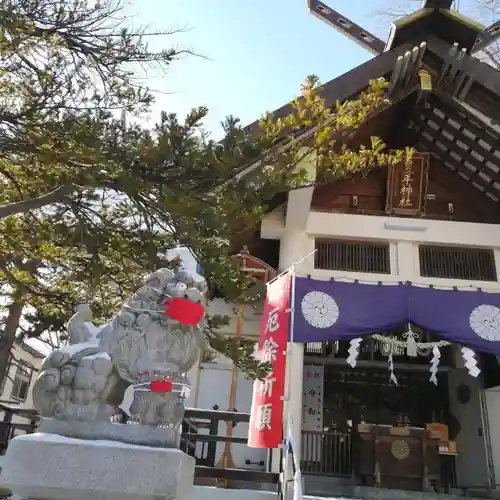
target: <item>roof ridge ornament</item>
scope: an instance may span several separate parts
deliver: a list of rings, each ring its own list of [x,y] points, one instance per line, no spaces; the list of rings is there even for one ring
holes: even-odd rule
[[[472,19],[460,14],[457,9],[451,9],[455,0],[423,0],[421,8],[407,15],[395,20],[392,24],[386,43],[381,39],[319,0],[308,0],[308,6],[311,13],[352,39],[365,48],[378,55],[406,43],[415,42],[418,36],[422,42],[428,37],[439,33],[439,38],[451,44],[458,41],[460,45],[466,47],[468,53],[478,50],[500,36],[500,28],[494,25],[485,29],[483,25]]]

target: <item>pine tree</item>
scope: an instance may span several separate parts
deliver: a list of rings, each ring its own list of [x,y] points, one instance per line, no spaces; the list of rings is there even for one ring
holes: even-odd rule
[[[181,52],[176,50],[152,51],[147,47],[145,32],[131,32],[120,22],[121,0],[5,0],[0,5],[0,149],[0,274],[1,306],[6,310],[0,325],[2,333],[0,348],[0,381],[5,376],[9,356],[14,340],[21,335],[37,336],[46,331],[59,331],[78,300],[91,297],[103,316],[107,316],[116,304],[120,295],[128,295],[139,273],[156,265],[158,244],[168,244],[169,235],[164,232],[160,223],[153,232],[150,228],[157,223],[148,207],[152,196],[149,186],[134,177],[130,168],[136,155],[137,140],[133,132],[130,140],[122,122],[114,114],[122,110],[132,113],[147,109],[153,100],[151,92],[138,81],[138,74],[130,70],[133,64],[168,66]],[[105,287],[112,282],[112,291]]]
[[[40,336],[47,332],[60,333],[78,300],[89,301],[97,318],[107,318],[136,287],[141,275],[164,264],[161,253],[176,242],[191,247],[199,259],[212,290],[217,289],[230,301],[246,302],[258,299],[249,292],[251,282],[241,274],[233,256],[242,233],[257,226],[275,195],[313,183],[322,182],[401,160],[403,152],[388,154],[381,140],[373,137],[370,144],[356,145],[352,140],[357,129],[371,113],[388,104],[383,80],[374,81],[360,97],[331,109],[325,106],[316,77],[308,78],[289,115],[279,119],[267,114],[253,131],[243,129],[236,118],[227,118],[223,141],[215,141],[203,130],[202,121],[209,110],[197,107],[183,119],[174,114],[163,113],[159,124],[152,131],[137,125],[127,126],[115,113],[125,110],[130,113],[148,110],[154,96],[140,83],[134,63],[168,65],[179,55],[179,50],[149,51],[145,33],[131,33],[118,22],[121,6],[118,0],[5,0],[0,8],[0,124],[0,180],[0,292],[5,313],[1,322],[0,381],[5,375],[12,344],[22,336]],[[226,318],[212,318],[208,338],[213,347],[234,359],[238,366],[254,377],[263,373],[250,356],[254,345],[218,335],[217,328]],[[314,159],[319,176],[309,180],[303,161]]]

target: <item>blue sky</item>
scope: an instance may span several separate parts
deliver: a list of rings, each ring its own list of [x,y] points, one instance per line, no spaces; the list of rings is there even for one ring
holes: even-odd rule
[[[229,114],[237,115],[244,124],[252,122],[268,110],[277,108],[297,95],[302,81],[308,74],[317,74],[323,83],[372,58],[370,53],[309,13],[306,0],[134,0],[128,11],[134,15],[134,25],[147,25],[153,30],[188,27],[186,32],[169,37],[153,39],[150,44],[155,48],[165,44],[191,48],[209,59],[204,59],[191,56],[174,63],[165,76],[157,70],[148,71],[148,85],[159,91],[152,119],[156,119],[161,110],[184,114],[193,107],[203,105],[211,110],[205,125],[217,137],[220,133],[219,123]],[[354,21],[385,39],[390,22],[376,13],[389,2],[385,0],[329,0],[331,6]]]

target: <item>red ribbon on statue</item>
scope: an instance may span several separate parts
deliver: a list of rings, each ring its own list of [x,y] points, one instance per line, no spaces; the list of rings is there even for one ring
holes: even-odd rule
[[[173,386],[173,384],[171,380],[167,379],[168,380],[155,380],[151,382],[150,387],[150,392],[159,393],[168,393],[172,392]]]
[[[263,380],[258,380],[254,382],[251,414],[248,437],[248,446],[255,448],[276,448],[283,442],[283,416],[286,363],[286,353],[288,336],[290,309],[290,292],[291,278],[290,273],[286,273],[267,285],[267,291],[261,323],[258,350],[259,360],[271,363],[272,369]]]

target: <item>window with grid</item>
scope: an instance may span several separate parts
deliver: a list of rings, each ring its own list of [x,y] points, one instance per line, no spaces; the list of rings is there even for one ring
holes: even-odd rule
[[[370,273],[390,274],[390,252],[388,243],[380,243],[336,240],[324,240],[316,239],[315,269],[350,271]]]
[[[33,373],[33,367],[27,363],[23,361],[18,361],[16,371],[14,378],[11,393],[11,398],[22,401],[25,401],[27,397]]]
[[[419,246],[420,276],[427,277],[487,281],[497,281],[497,273],[493,250],[489,249],[466,248],[462,247]]]
[[[4,395],[4,393],[6,382],[10,375],[12,363],[12,354],[9,354],[8,362],[7,364],[8,368],[6,374],[7,372],[7,376],[4,376],[2,381],[0,385],[0,398],[3,399],[8,399],[8,395]]]

